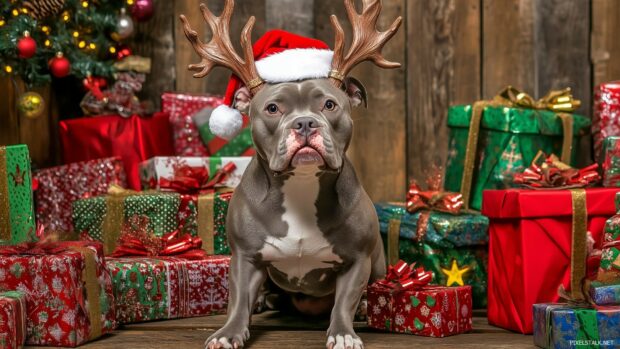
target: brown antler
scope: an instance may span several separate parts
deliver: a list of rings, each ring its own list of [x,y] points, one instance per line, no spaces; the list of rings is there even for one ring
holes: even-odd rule
[[[205,22],[210,26],[212,34],[212,40],[206,45],[199,39],[196,31],[192,29],[184,15],[179,15],[184,27],[184,31],[187,38],[191,43],[195,50],[202,59],[200,63],[196,64],[189,64],[188,70],[199,71],[192,76],[199,78],[206,76],[215,66],[222,66],[228,68],[241,79],[254,95],[263,84],[263,80],[259,76],[256,69],[253,54],[251,40],[251,33],[255,20],[254,16],[250,17],[247,22],[242,31],[241,38],[241,43],[244,53],[244,60],[237,54],[231,42],[229,33],[230,21],[234,7],[234,0],[226,0],[224,9],[222,13],[219,17],[215,16],[207,7],[203,2],[200,6]]]
[[[354,0],[345,0],[344,3],[348,17],[353,29],[353,39],[350,47],[345,57],[344,50],[345,43],[344,36],[344,32],[339,22],[338,18],[334,15],[330,16],[331,23],[335,31],[335,44],[331,70],[329,74],[330,79],[336,86],[340,86],[343,80],[353,67],[365,60],[373,61],[378,66],[384,68],[397,68],[401,66],[399,62],[392,62],[387,60],[382,56],[381,51],[383,47],[397,31],[402,21],[400,16],[395,20],[387,31],[381,32],[377,30],[376,25],[382,7],[381,0],[363,0],[363,9],[360,15],[355,8]]]

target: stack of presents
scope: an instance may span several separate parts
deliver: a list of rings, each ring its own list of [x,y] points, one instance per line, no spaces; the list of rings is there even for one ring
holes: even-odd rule
[[[509,86],[493,99],[450,108],[447,120],[450,131],[448,160],[445,168],[429,169],[427,183],[411,183],[403,202],[375,203],[389,264],[387,276],[367,288],[367,320],[370,327],[386,331],[440,337],[471,331],[473,310],[486,308],[490,324],[526,334],[533,333],[536,346],[564,348],[580,342],[606,347],[620,347],[620,214],[620,139],[620,84],[611,83],[598,86],[593,120],[573,113],[580,105],[567,90],[553,91],[539,101]],[[223,102],[221,98],[167,93],[162,96],[162,111],[148,117],[108,115],[61,121],[60,134],[65,165],[32,171],[26,145],[0,146],[0,348],[16,348],[23,345],[78,346],[128,323],[225,313],[227,305],[230,252],[224,231],[228,204],[253,152],[249,125],[233,139],[225,140],[212,135],[207,127],[211,110]],[[596,164],[582,164],[580,145],[593,134]]]

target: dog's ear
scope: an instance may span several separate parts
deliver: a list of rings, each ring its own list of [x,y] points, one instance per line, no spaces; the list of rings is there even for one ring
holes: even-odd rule
[[[251,93],[247,87],[243,86],[236,91],[233,101],[233,108],[237,109],[242,113],[247,115],[249,108],[251,100]]]
[[[357,107],[363,103],[364,107],[367,108],[367,97],[366,90],[362,83],[358,80],[352,77],[346,77],[343,82],[342,87],[345,92],[349,97],[352,106]]]

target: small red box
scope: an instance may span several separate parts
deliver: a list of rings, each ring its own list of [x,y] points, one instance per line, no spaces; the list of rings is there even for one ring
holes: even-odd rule
[[[488,190],[483,193],[482,214],[490,218],[490,232],[488,276],[488,322],[493,325],[527,334],[532,333],[533,303],[555,303],[559,301],[558,286],[569,287],[570,276],[572,229],[572,198],[570,190]],[[614,198],[620,188],[586,188],[586,204],[588,219],[587,228],[596,242],[596,247],[600,247],[603,230],[606,220],[615,214]]]
[[[5,292],[0,292],[0,348],[5,349],[13,349],[22,348],[25,342],[26,330],[26,316],[27,312],[26,305],[26,297],[24,293],[19,291],[9,291]]]
[[[472,327],[472,309],[471,286],[448,287],[442,286],[429,286],[416,289],[396,291],[378,283],[374,283],[368,287],[367,293],[368,297],[367,305],[368,321],[369,326],[381,330],[433,337],[445,337],[470,331]]]

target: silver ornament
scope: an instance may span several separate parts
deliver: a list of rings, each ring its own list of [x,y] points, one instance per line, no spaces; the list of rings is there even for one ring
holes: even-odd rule
[[[111,35],[115,41],[119,41],[124,40],[128,38],[133,35],[134,31],[134,23],[132,18],[126,12],[126,8],[122,8],[116,26],[116,31]]]

